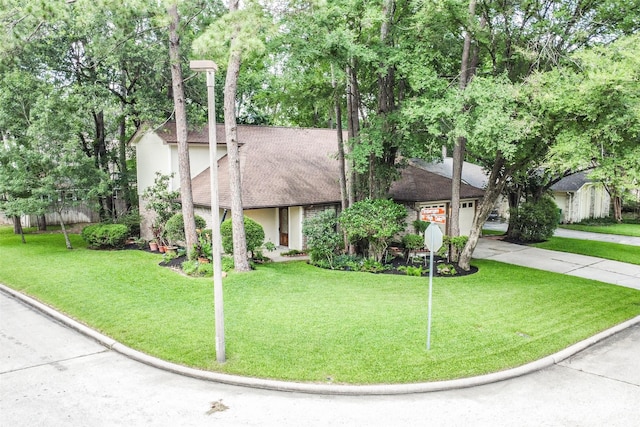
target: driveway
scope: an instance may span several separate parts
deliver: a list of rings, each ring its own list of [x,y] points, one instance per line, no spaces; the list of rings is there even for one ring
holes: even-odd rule
[[[500,237],[491,236],[480,239],[473,255],[475,259],[490,259],[502,262],[596,280],[617,285],[640,289],[640,265],[631,264],[594,257],[542,249],[529,246],[514,244],[502,241]],[[634,245],[640,245],[640,238],[578,231],[562,229],[557,229],[554,235],[561,237],[567,237],[585,240],[593,240]],[[507,224],[499,222],[486,222],[484,229],[506,231]]]
[[[549,368],[516,378],[476,387],[428,393],[390,396],[331,396],[271,391],[226,385],[182,376],[139,363],[109,349],[43,315],[0,291],[0,426],[366,426],[426,425],[453,426],[635,426],[640,418],[640,361],[640,325],[633,326]]]

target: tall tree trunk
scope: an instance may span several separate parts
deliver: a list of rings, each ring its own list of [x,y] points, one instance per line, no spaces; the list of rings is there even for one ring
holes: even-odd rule
[[[452,164],[451,212],[450,217],[449,232],[450,236],[455,237],[460,235],[459,221],[460,217],[460,189],[462,180],[461,176],[464,163],[467,139],[461,136],[456,138],[454,145]],[[470,29],[465,30],[465,31],[460,73],[459,86],[460,91],[464,91],[473,75],[475,69],[475,65],[471,69],[471,63],[476,63],[477,60],[470,61],[472,37]],[[470,24],[475,15],[476,0],[470,0],[469,5],[469,22]],[[450,250],[450,259],[455,262],[458,260],[458,254],[455,246],[451,245]],[[464,108],[461,114],[467,114]]]
[[[86,153],[89,155],[93,155],[96,168],[106,173],[109,173],[108,164],[108,159],[106,145],[106,134],[104,116],[104,111],[92,112],[94,121],[95,133],[95,137],[93,141],[92,153]],[[113,218],[113,202],[112,195],[100,197],[100,210],[99,215],[102,220]]]
[[[379,197],[386,194],[391,183],[389,179],[388,171],[395,166],[396,150],[393,142],[395,130],[388,117],[396,109],[395,94],[395,67],[381,62],[378,77],[378,114],[382,119],[383,151],[379,166],[373,153],[370,157],[370,197]],[[393,40],[391,36],[391,31],[396,4],[396,0],[383,0],[383,13],[384,17],[381,25],[380,38],[381,45],[393,48]]]
[[[47,229],[47,225],[46,216],[43,214],[37,217],[37,218],[38,231],[46,231]]]
[[[342,112],[341,103],[334,72],[333,64],[331,64],[332,80],[332,84],[334,91],[337,139],[338,151],[339,175],[339,182],[341,194],[341,209],[343,211],[349,207],[348,200],[348,194],[346,180],[346,176],[345,153],[343,135]],[[343,230],[343,235],[344,247],[348,250],[349,243],[347,237],[346,230]]]
[[[21,222],[21,217],[18,215],[14,215],[13,218],[14,230],[14,234],[18,234],[21,236],[21,240],[24,245],[26,242],[24,235],[23,228]]]
[[[180,41],[178,33],[179,17],[175,2],[167,9],[171,20],[169,27],[169,51],[171,64],[172,86],[175,110],[177,142],[178,146],[178,161],[180,181],[180,191],[187,252],[189,256],[197,242],[197,237],[191,181],[190,162],[187,135],[187,123],[184,93],[184,85],[181,67],[180,52]]]
[[[227,154],[229,161],[229,168],[233,239],[235,271],[246,272],[250,270],[247,254],[243,207],[241,196],[242,190],[241,183],[239,150],[237,136],[236,107],[237,84],[241,62],[241,46],[238,38],[240,29],[236,26],[233,30],[230,46],[230,52],[224,90],[224,113]],[[238,10],[239,0],[231,0],[229,6],[229,12],[233,13]]]
[[[347,166],[347,173],[348,205],[351,206],[356,202],[356,182],[357,178],[355,169],[349,156],[352,151],[352,146],[355,142],[359,134],[360,127],[358,110],[359,111],[360,100],[359,89],[355,65],[355,60],[351,58],[351,64],[346,68],[347,80],[347,99],[348,137],[349,141],[346,154],[349,159]]]
[[[125,106],[124,102],[121,102],[121,116],[119,126],[119,142],[118,153],[120,176],[120,184],[125,202],[125,209],[128,213],[132,206],[132,200],[131,189],[129,183],[129,176],[126,152],[127,145],[126,130],[127,116],[125,110]],[[122,87],[127,91],[126,78],[126,74],[123,70],[121,74],[122,82]]]

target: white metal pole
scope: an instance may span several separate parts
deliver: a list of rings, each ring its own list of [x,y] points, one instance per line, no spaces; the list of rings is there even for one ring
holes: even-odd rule
[[[432,299],[432,290],[433,268],[433,261],[434,233],[431,233],[430,261],[429,276],[429,284],[428,307],[428,314],[427,337],[427,350],[430,350],[431,326]]]
[[[223,294],[221,256],[221,240],[219,206],[218,189],[217,142],[216,133],[215,106],[215,93],[214,89],[215,81],[215,73],[214,69],[207,69],[208,120],[210,173],[212,228],[213,279],[214,291],[215,331],[215,340],[216,356],[218,363],[222,363],[226,362],[224,327]]]

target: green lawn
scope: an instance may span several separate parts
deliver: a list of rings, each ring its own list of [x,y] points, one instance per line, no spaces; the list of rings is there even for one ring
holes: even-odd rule
[[[191,279],[157,265],[162,257],[139,251],[89,251],[76,236],[72,236],[75,250],[66,250],[61,234],[29,235],[24,246],[9,228],[0,228],[0,282],[33,296],[129,346],[170,361],[196,367],[247,376],[302,381],[364,384],[430,381],[466,377],[510,368],[541,358],[614,325],[640,314],[640,291],[583,279],[487,261],[475,261],[481,272],[462,278],[434,278],[431,351],[426,351],[426,334],[428,279],[403,276],[325,271],[300,262],[266,264],[251,273],[231,274],[224,281],[227,364],[217,365],[214,352],[214,317],[211,279]]]
[[[580,254],[618,261],[640,265],[640,246],[625,245],[621,244],[577,239],[556,237],[553,237],[546,241],[539,243],[531,244],[531,246],[552,250]]]
[[[574,224],[559,225],[562,228],[583,231],[598,233],[640,237],[640,223],[624,223],[618,224],[613,223],[609,224],[590,225]]]

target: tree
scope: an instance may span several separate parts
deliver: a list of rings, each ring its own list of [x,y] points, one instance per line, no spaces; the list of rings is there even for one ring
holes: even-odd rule
[[[228,12],[205,31],[198,40],[200,53],[207,51],[213,46],[221,55],[222,44],[228,42],[226,75],[224,89],[224,114],[225,134],[229,164],[231,207],[233,230],[234,262],[236,271],[243,272],[250,271],[246,249],[246,239],[243,208],[241,196],[242,192],[240,167],[239,148],[237,133],[237,88],[241,64],[244,57],[252,55],[263,50],[262,37],[267,36],[262,30],[266,29],[264,11],[261,5],[257,2],[248,2],[243,9],[239,9],[240,0],[230,0]]]
[[[640,133],[640,59],[639,37],[635,35],[620,39],[612,44],[581,51],[573,56],[576,66],[560,68],[540,76],[540,84],[548,89],[549,95],[540,101],[554,121],[557,143],[551,149],[548,160],[550,166],[557,169],[567,168],[573,170],[594,168],[590,176],[604,184],[611,196],[614,208],[614,219],[622,221],[622,198],[624,193],[635,188],[640,177],[640,146],[638,140]]]
[[[180,21],[176,3],[169,5],[168,12],[171,21],[169,25],[169,49],[174,103],[176,122],[176,131],[178,146],[178,160],[180,183],[180,196],[182,204],[182,212],[187,252],[189,256],[198,239],[196,229],[193,198],[192,191],[188,141],[187,136],[187,121],[185,104],[184,83],[182,73],[182,63],[180,59],[180,38],[178,32]]]

